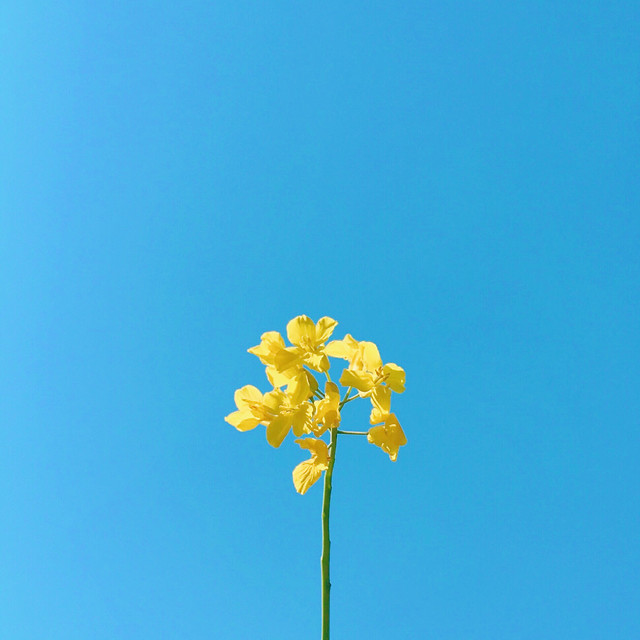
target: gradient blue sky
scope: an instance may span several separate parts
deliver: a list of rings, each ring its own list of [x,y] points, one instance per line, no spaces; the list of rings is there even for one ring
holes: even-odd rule
[[[242,435],[224,422],[237,387],[251,383],[266,389],[262,366],[246,352],[265,330],[282,330],[295,314],[336,317],[338,332],[378,342],[383,358],[407,368],[407,391],[395,404],[409,440],[396,463],[359,438],[342,439],[333,480],[333,637],[337,639],[548,640],[640,638],[640,399],[640,172],[640,9],[637,2],[302,2],[7,1],[0,8],[0,313],[0,449],[0,637],[12,640],[302,639],[319,637],[320,486],[301,497],[292,489],[291,468],[306,456],[291,442],[272,450],[259,429]],[[356,410],[345,415],[345,427],[365,426]]]

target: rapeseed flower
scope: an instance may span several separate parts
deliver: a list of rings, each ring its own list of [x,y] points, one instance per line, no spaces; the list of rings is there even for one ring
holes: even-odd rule
[[[324,344],[331,335],[338,322],[328,317],[322,317],[316,324],[307,315],[301,315],[291,320],[287,325],[287,337],[293,346],[285,348],[279,351],[275,358],[275,366],[279,372],[285,372],[294,367],[301,367],[305,365],[318,372],[325,372],[329,370],[330,364],[326,354]]]
[[[234,399],[238,410],[233,412],[224,418],[225,420],[240,431],[248,431],[255,428],[260,424],[268,424],[273,418],[277,414],[277,410],[280,403],[280,398],[278,393],[274,391],[263,394],[254,386],[247,385],[237,390],[234,394]]]
[[[346,334],[344,339],[330,342],[325,349],[327,355],[348,360],[349,366],[343,372],[339,382],[343,385],[357,389],[363,397],[370,395],[375,388],[383,384],[387,386],[397,393],[402,393],[405,389],[405,373],[403,369],[394,363],[383,364],[377,345],[372,342],[355,340],[350,334]]]
[[[390,461],[395,461],[397,458],[399,447],[407,444],[407,439],[394,413],[392,413],[386,417],[383,425],[373,427],[369,430],[367,438],[369,442],[379,447],[389,454]]]
[[[234,396],[238,410],[225,417],[226,421],[240,431],[248,431],[262,424],[266,426],[266,436],[269,443],[276,448],[280,446],[291,428],[297,437],[311,432],[311,418],[313,411],[312,407],[307,403],[296,404],[287,393],[277,388],[263,395],[257,388],[250,384],[236,391]]]

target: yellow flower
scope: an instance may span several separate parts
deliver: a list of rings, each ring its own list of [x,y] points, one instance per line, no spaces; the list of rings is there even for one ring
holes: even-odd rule
[[[334,319],[325,316],[315,323],[306,315],[301,315],[292,319],[287,325],[287,335],[291,343],[297,346],[306,352],[312,352],[324,344],[331,335],[337,323]]]
[[[293,367],[301,367],[305,364],[312,369],[321,372],[328,371],[330,364],[324,352],[324,344],[331,335],[337,323],[333,318],[323,317],[316,324],[306,314],[293,318],[287,325],[287,336],[293,346],[279,351],[275,358],[275,366],[279,372],[285,372]]]
[[[374,388],[384,384],[397,393],[402,393],[405,389],[405,373],[403,369],[394,363],[383,365],[377,346],[371,342],[356,340],[348,333],[343,340],[336,340],[329,343],[324,350],[327,355],[345,359],[349,361],[349,367],[344,370],[340,379],[341,384],[355,388],[364,396],[369,396]]]
[[[311,373],[303,369],[301,361],[292,361],[291,366],[287,366],[283,369],[279,369],[276,365],[276,361],[281,353],[287,354],[284,340],[279,332],[272,331],[262,334],[260,344],[247,350],[258,357],[262,363],[266,365],[266,375],[274,388],[279,388],[286,385],[288,393],[294,404],[298,404],[310,398],[318,387],[317,382]]]
[[[261,337],[261,343],[254,347],[248,349],[248,352],[258,357],[263,364],[268,365],[274,365],[275,357],[279,351],[285,348],[285,344],[283,339],[279,332],[275,331],[270,331],[262,334]]]
[[[292,473],[293,481],[295,488],[298,493],[303,494],[320,478],[322,474],[328,467],[328,448],[325,442],[321,439],[309,438],[296,440],[300,447],[304,449],[308,449],[312,454],[310,459],[304,461],[296,466]]]
[[[287,384],[287,393],[294,404],[299,404],[309,399],[318,387],[318,382],[312,374],[300,367],[293,370],[289,370],[286,376],[268,368],[267,369],[267,375],[271,384],[276,388]]]
[[[277,415],[267,424],[266,431],[267,442],[277,449],[282,443],[292,428],[295,436],[298,437],[311,432],[312,405],[308,402],[294,403],[288,393],[277,390],[282,396]]]
[[[371,342],[355,340],[350,334],[346,334],[344,339],[331,341],[326,347],[325,351],[329,356],[341,358],[349,361],[349,369],[356,371],[374,371],[383,365],[377,346]]]
[[[263,394],[255,387],[250,384],[236,391],[234,397],[238,410],[226,416],[225,420],[240,431],[248,431],[260,424],[266,425],[266,437],[268,442],[276,448],[280,446],[291,428],[297,437],[311,432],[311,418],[313,409],[310,403],[295,403],[288,394],[278,389]]]
[[[388,363],[382,367],[383,381],[386,386],[396,393],[403,393],[405,390],[405,385],[406,375],[404,369],[395,363]]]
[[[325,386],[325,397],[315,402],[315,413],[311,429],[315,435],[320,436],[330,428],[339,426],[340,422],[340,414],[339,410],[340,398],[340,392],[337,385],[332,382],[327,382]]]
[[[386,417],[384,425],[373,427],[369,430],[367,438],[369,442],[379,447],[389,455],[391,461],[396,461],[399,447],[407,444],[407,439],[394,413],[392,413]]]
[[[253,429],[260,423],[266,424],[272,417],[272,413],[270,408],[274,403],[275,398],[271,396],[267,398],[255,386],[247,385],[235,391],[234,398],[238,410],[233,412],[224,418],[226,421],[240,431],[247,431]]]
[[[278,331],[270,331],[261,334],[261,343],[254,347],[248,349],[248,352],[258,357],[262,363],[266,365],[266,371],[268,379],[274,387],[281,387],[290,383],[292,379],[296,377],[298,373],[297,367],[281,373],[275,368],[275,361],[276,357],[286,346],[284,340]]]

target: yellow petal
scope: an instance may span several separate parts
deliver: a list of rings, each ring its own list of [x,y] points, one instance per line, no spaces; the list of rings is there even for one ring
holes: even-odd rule
[[[297,492],[303,495],[322,475],[323,469],[312,458],[298,464],[293,470],[292,475],[294,486]]]
[[[262,402],[263,396],[261,392],[254,386],[250,385],[247,385],[235,391],[234,396],[235,403],[240,410],[249,406],[252,404]]]
[[[301,315],[291,320],[287,325],[287,335],[290,342],[295,345],[301,347],[308,347],[315,344],[316,334],[316,329],[315,324],[307,315]]]
[[[371,396],[372,403],[374,407],[387,414],[388,414],[390,410],[391,398],[391,389],[386,387],[378,386],[374,390]]]
[[[291,426],[291,416],[284,414],[275,417],[266,427],[266,437],[269,444],[277,449],[281,445],[289,431]]]
[[[279,372],[283,372],[298,366],[302,363],[302,359],[300,351],[295,347],[289,347],[279,351],[274,358],[274,362],[275,366]]]
[[[314,403],[315,409],[315,414],[312,427],[313,432],[317,435],[322,435],[327,429],[339,426],[341,417],[339,411],[340,395],[339,390],[336,384],[332,382],[327,382],[325,386],[325,397],[321,400]]]
[[[323,423],[326,428],[330,428],[339,427],[341,419],[340,412],[335,409],[329,409],[325,414],[323,419]]]
[[[319,439],[307,438],[296,440],[300,447],[308,450],[312,453],[312,457],[296,466],[292,473],[294,485],[298,493],[303,494],[321,477],[323,471],[327,469],[328,463],[328,449],[326,443]]]
[[[273,366],[266,366],[266,374],[268,379],[272,386],[278,388],[287,385],[298,371],[295,368],[280,372]]]
[[[371,424],[376,424],[384,421],[389,414],[391,401],[391,389],[387,387],[379,386],[372,391],[371,399],[373,407],[371,412],[370,419]]]
[[[295,436],[299,437],[306,433],[309,433],[311,429],[311,418],[312,408],[311,404],[305,402],[292,414],[292,429]]]
[[[247,431],[255,428],[259,423],[259,419],[256,418],[248,412],[244,411],[234,411],[223,419],[240,431]]]
[[[285,348],[285,344],[283,339],[279,332],[273,331],[262,333],[260,344],[247,350],[248,352],[258,357],[264,365],[273,365],[275,356],[280,350]]]
[[[309,379],[310,375],[305,371],[300,371],[298,375],[291,381],[287,387],[287,393],[290,399],[291,405],[298,405],[307,400],[313,393]]]
[[[362,360],[365,370],[373,372],[382,366],[382,361],[377,346],[372,342],[367,342],[365,341],[360,343],[362,351]]]
[[[325,316],[319,320],[316,324],[316,344],[320,344],[323,343],[330,337],[338,323],[334,319]]]
[[[331,425],[329,424],[321,423],[321,424],[314,421],[310,428],[311,432],[316,436],[321,436],[328,431]]]
[[[404,369],[394,363],[389,363],[383,366],[383,372],[385,376],[385,384],[392,390],[397,393],[401,393],[405,391],[405,373]]]
[[[279,413],[281,407],[286,401],[286,394],[279,389],[275,389],[271,391],[266,393],[263,398],[263,406],[268,410],[267,412],[272,415]]]
[[[312,438],[296,439],[295,441],[302,449],[306,449],[312,452],[312,455],[318,459],[319,463],[326,464],[328,463],[328,447],[324,440]]]
[[[330,405],[331,406],[337,409],[340,401],[340,392],[338,387],[335,383],[327,381],[325,385],[325,399],[329,401]]]
[[[345,369],[341,375],[340,382],[343,386],[355,388],[361,392],[365,393],[372,389],[374,385],[374,381],[373,377],[370,373],[363,371],[354,371],[350,369]]]
[[[322,354],[312,353],[307,353],[304,359],[306,364],[311,368],[317,371],[322,372],[328,371],[330,367],[330,363],[326,355]]]
[[[318,388],[318,383],[316,379],[310,372],[306,371],[304,371],[304,372],[306,376],[310,387],[311,393],[312,395]]]
[[[343,340],[334,340],[327,344],[325,348],[325,353],[329,356],[350,360],[358,347],[358,342],[349,334],[347,334]]]
[[[396,461],[399,448],[407,443],[406,437],[395,415],[390,413],[383,426],[373,427],[369,430],[367,438],[369,442],[381,448],[387,453],[392,461]]]

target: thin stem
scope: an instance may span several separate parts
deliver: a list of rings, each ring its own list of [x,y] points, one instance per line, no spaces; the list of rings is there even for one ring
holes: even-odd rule
[[[339,430],[337,432],[338,434],[353,435],[368,435],[368,432],[355,431],[351,431]]]
[[[329,454],[328,467],[325,473],[322,513],[322,544],[321,567],[322,595],[322,640],[330,640],[330,634],[330,541],[329,520],[332,483],[332,476],[337,445],[338,431],[337,427],[333,427],[331,431]]]
[[[349,395],[352,389],[352,387],[348,387],[345,394],[344,398],[342,400],[339,405],[339,409],[340,409],[348,402],[352,399],[356,397],[357,397],[357,395],[352,397],[353,398],[349,398]]]

